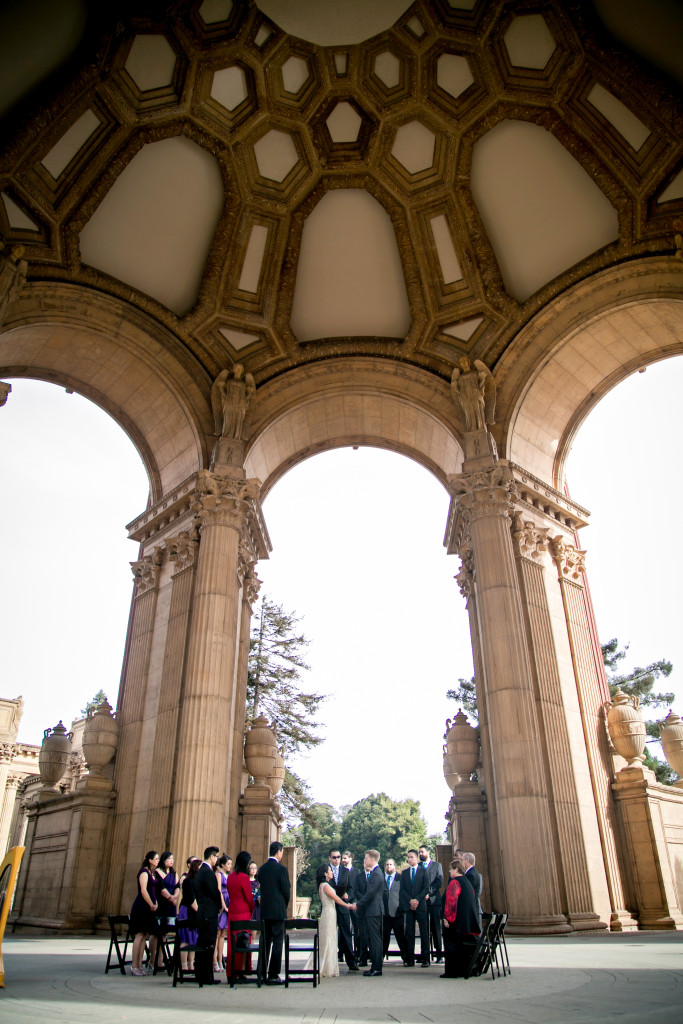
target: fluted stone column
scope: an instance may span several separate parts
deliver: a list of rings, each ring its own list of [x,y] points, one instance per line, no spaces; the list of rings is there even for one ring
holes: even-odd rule
[[[605,928],[609,924],[596,913],[575,777],[571,756],[570,740],[564,708],[555,646],[544,578],[544,563],[548,550],[548,529],[540,528],[519,514],[514,514],[512,535],[529,638],[529,651],[536,697],[539,726],[539,745],[544,755],[547,787],[550,797],[551,822],[553,827],[554,852],[565,914],[575,930]],[[600,879],[595,878],[596,888]]]
[[[198,530],[191,528],[183,531],[165,543],[168,557],[173,566],[171,596],[162,672],[149,794],[149,806],[146,829],[145,849],[170,848],[174,772],[182,696],[182,686],[199,542]]]
[[[560,535],[551,540],[551,551],[556,565],[566,620],[573,666],[581,709],[581,713],[610,900],[612,910],[610,926],[613,931],[634,927],[635,917],[627,907],[633,901],[626,896],[632,883],[626,858],[618,852],[625,849],[624,837],[618,831],[615,808],[611,791],[611,774],[608,739],[603,712],[606,687],[596,665],[591,626],[587,612],[584,584],[585,552],[566,542]]]
[[[231,770],[228,826],[230,839],[235,841],[240,848],[244,848],[241,836],[240,802],[244,744],[248,666],[252,613],[261,585],[255,570],[255,562],[250,559],[248,550],[243,547],[240,573],[242,580],[242,606],[240,630],[239,651],[233,701],[233,723],[231,733],[230,756]]]
[[[125,872],[128,859],[128,845],[136,783],[136,770],[145,705],[146,686],[153,635],[160,569],[160,555],[157,551],[132,564],[136,585],[130,644],[127,656],[125,687],[118,714],[120,730],[114,776],[114,788],[117,795],[105,904],[115,914],[122,905],[122,899],[128,903],[129,892],[123,893]]]
[[[21,775],[11,772],[6,775],[2,798],[2,805],[0,811],[0,859],[3,858],[8,848],[12,822],[14,815],[18,789],[22,779]]]
[[[200,540],[183,696],[178,736],[171,842],[180,860],[211,843],[224,846],[227,842],[231,763],[228,753],[231,731],[234,727],[233,706],[239,643],[242,596],[239,575],[240,543],[245,542],[256,548],[255,557],[267,555],[267,538],[258,503],[259,482],[238,476],[218,475],[203,471],[198,476],[196,514],[200,523]]]
[[[454,496],[454,507],[449,530],[449,550],[471,550],[472,555],[482,661],[482,682],[486,695],[486,706],[503,873],[509,880],[505,887],[507,907],[512,919],[510,925],[518,932],[564,932],[572,929],[563,915],[555,862],[548,854],[553,845],[548,796],[538,738],[539,729],[521,597],[512,544],[510,517],[516,492],[512,471],[501,461],[489,469],[450,478]]]

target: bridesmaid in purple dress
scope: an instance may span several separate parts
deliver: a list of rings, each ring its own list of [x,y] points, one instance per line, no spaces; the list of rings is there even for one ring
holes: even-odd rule
[[[142,968],[142,959],[147,938],[150,937],[150,964],[154,963],[157,942],[156,938],[157,926],[156,912],[158,907],[156,895],[156,871],[159,861],[159,854],[155,851],[149,851],[146,855],[137,876],[138,893],[131,907],[129,931],[134,936],[131,975],[142,976],[150,972]]]
[[[231,859],[224,853],[217,861],[215,871],[221,896],[221,910],[219,914],[217,937],[214,952],[214,961],[213,968],[216,973],[224,971],[223,954],[225,942],[228,931],[228,914],[229,898],[227,884],[229,867],[232,863]]]
[[[194,952],[189,952],[182,947],[196,946],[198,937],[197,920],[197,913],[198,907],[196,885],[196,876],[202,862],[199,858],[188,858],[188,871],[182,876],[179,888],[177,924],[181,948],[180,953],[182,970],[194,971]]]

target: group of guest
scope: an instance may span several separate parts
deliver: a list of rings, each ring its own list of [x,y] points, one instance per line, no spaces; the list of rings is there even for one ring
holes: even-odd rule
[[[164,965],[161,937],[177,923],[180,944],[181,967],[186,970],[194,971],[195,949],[205,980],[225,971],[225,962],[230,959],[230,922],[234,920],[258,920],[260,912],[260,885],[257,874],[257,867],[246,850],[239,853],[233,866],[232,858],[214,846],[204,850],[204,860],[197,857],[188,857],[185,871],[178,877],[175,871],[173,853],[148,851],[137,876],[138,892],[131,909],[129,931],[134,936],[131,973],[135,976],[143,976]],[[236,966],[240,975],[251,966],[245,954],[236,957]],[[215,919],[215,934],[209,934],[202,925],[207,916]],[[147,965],[143,965],[144,951],[149,942],[149,957]]]
[[[351,851],[330,850],[329,863],[318,870],[318,882],[326,921],[321,941],[321,961],[328,976],[338,974],[338,963],[345,961],[350,973],[367,966],[364,976],[380,976],[393,933],[404,967],[414,967],[416,932],[420,935],[419,965],[426,969],[431,963],[430,942],[438,964],[444,962],[444,978],[464,976],[477,938],[481,931],[481,877],[475,867],[475,855],[458,850],[450,864],[448,886],[442,895],[444,879],[442,866],[432,859],[428,847],[422,846],[417,850],[408,851],[406,868],[399,873],[393,859],[386,860],[383,873],[379,865],[379,852],[372,850],[366,852],[362,871],[354,867]],[[336,917],[337,953],[334,964],[330,963],[328,931],[333,902]]]

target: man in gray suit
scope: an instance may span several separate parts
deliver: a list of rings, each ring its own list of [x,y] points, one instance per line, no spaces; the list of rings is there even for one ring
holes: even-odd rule
[[[470,852],[462,852],[461,857],[466,868],[465,877],[471,884],[475,893],[477,907],[480,917],[482,913],[481,900],[482,882],[482,878],[475,866],[475,855]]]
[[[385,863],[385,888],[383,898],[384,913],[383,920],[383,957],[387,957],[392,931],[394,932],[402,959],[405,959],[404,950],[405,941],[403,915],[399,911],[400,892],[401,880],[396,870],[394,859],[387,859]]]

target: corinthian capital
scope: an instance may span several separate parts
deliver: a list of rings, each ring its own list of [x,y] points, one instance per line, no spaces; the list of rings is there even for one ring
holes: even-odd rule
[[[538,528],[533,522],[524,520],[518,512],[513,516],[512,537],[516,556],[525,558],[540,563],[544,554],[548,549],[548,528]]]
[[[198,475],[197,486],[197,498],[193,506],[202,526],[223,525],[242,531],[246,523],[250,504],[258,500],[260,489],[259,482],[255,480],[239,479],[212,473],[206,470],[201,470]]]
[[[136,596],[140,597],[157,587],[159,579],[161,564],[161,553],[158,549],[153,552],[145,556],[140,560],[130,563],[136,582]]]
[[[457,553],[461,555],[470,542],[469,528],[473,521],[486,516],[509,517],[514,507],[514,501],[519,497],[511,468],[505,463],[500,462],[489,468],[473,472],[449,476],[449,482],[452,498],[445,540],[449,553]]]
[[[166,543],[170,561],[174,564],[174,575],[179,573],[188,568],[192,567],[196,562],[199,543],[196,529],[189,529],[183,531]]]
[[[11,742],[2,742],[0,745],[0,763],[9,763],[13,760],[16,750],[16,745]]]
[[[574,546],[566,543],[563,537],[559,535],[551,539],[550,544],[553,557],[558,569],[559,579],[566,579],[583,586],[583,575],[585,571],[585,561],[586,551],[578,549]]]

